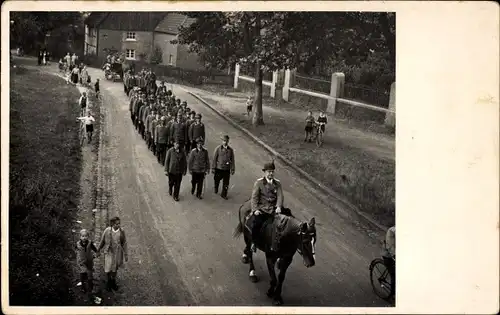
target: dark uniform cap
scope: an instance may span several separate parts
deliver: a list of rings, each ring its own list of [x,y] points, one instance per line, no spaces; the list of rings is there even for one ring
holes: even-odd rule
[[[193,109],[190,113],[192,115],[196,115],[196,113]]]
[[[202,137],[198,137],[196,140],[197,143],[203,143],[204,142]]]
[[[199,113],[197,114],[196,114],[195,118],[201,119],[202,117],[203,116]]]
[[[228,135],[224,135],[220,138],[223,140],[228,141],[229,140],[229,136]]]
[[[274,162],[269,162],[265,164],[264,165],[263,171],[267,171],[270,170],[274,171],[275,169],[275,167]]]

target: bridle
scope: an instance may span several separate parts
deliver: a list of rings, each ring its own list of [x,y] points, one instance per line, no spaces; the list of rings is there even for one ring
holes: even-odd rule
[[[315,238],[314,233],[308,232],[309,231],[303,232],[304,231],[300,231],[298,232],[299,238],[299,245],[297,248],[297,252],[302,256],[303,256],[304,248],[304,238],[306,234],[312,235],[311,236],[312,253],[314,260],[315,258]]]

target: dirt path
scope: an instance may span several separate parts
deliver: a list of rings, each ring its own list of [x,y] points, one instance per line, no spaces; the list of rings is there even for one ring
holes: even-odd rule
[[[219,135],[229,133],[237,158],[237,171],[231,182],[228,201],[212,193],[212,179],[208,177],[205,199],[200,202],[189,194],[189,176],[183,179],[180,202],[174,202],[168,194],[167,180],[160,166],[130,122],[127,98],[120,83],[112,83],[102,79],[103,101],[107,114],[104,124],[109,132],[108,161],[112,177],[109,210],[109,216],[119,215],[127,232],[130,251],[130,261],[118,276],[122,289],[114,297],[114,305],[259,305],[266,306],[272,303],[265,295],[269,281],[262,253],[256,255],[256,270],[263,280],[255,285],[248,281],[248,266],[240,263],[243,241],[232,239],[232,232],[237,222],[237,209],[248,197],[254,180],[260,176],[262,164],[269,159],[267,153],[179,88],[175,88],[175,94],[188,101],[190,107],[203,114],[208,136],[207,148],[211,153],[219,141]],[[387,304],[372,294],[367,270],[370,260],[379,254],[379,236],[356,223],[357,219],[342,211],[334,201],[323,202],[325,196],[308,187],[307,183],[277,163],[278,176],[284,184],[286,202],[300,219],[315,217],[318,223],[317,265],[309,270],[304,268],[298,255],[289,270],[283,292],[286,305],[308,306],[383,306]],[[102,77],[102,72],[91,69],[92,78]]]

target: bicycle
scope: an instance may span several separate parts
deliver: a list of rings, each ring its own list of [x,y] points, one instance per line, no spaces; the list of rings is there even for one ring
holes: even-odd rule
[[[390,271],[390,267],[385,261],[392,258],[385,257],[387,258],[376,258],[371,262],[369,267],[370,273],[370,279],[373,290],[376,295],[381,298],[385,300],[390,301],[395,297],[395,291],[393,285],[395,285],[395,279],[391,278],[393,277]],[[391,262],[395,264],[395,260]]]
[[[324,124],[317,124],[316,129],[317,127],[316,140],[317,147],[321,147],[323,144],[324,140],[323,138],[324,132],[321,127],[322,126],[324,126]]]
[[[86,129],[85,122],[82,120],[80,120],[80,143],[81,147],[83,145],[86,138]]]

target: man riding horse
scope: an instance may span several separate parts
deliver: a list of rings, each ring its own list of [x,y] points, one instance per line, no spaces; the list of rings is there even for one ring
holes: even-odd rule
[[[255,240],[256,240],[264,222],[269,219],[273,220],[275,215],[281,213],[281,209],[284,199],[282,187],[280,181],[274,178],[275,167],[274,162],[264,164],[263,172],[264,171],[266,175],[256,181],[253,188],[251,200],[251,208],[254,219],[251,229],[252,239],[252,251],[256,252],[256,248]],[[273,243],[271,246],[271,251],[278,251],[278,234],[273,239]]]
[[[315,265],[315,245],[317,238],[314,216],[309,222],[301,221],[294,216],[289,208],[283,206],[283,189],[281,183],[274,178],[275,163],[266,163],[263,169],[265,176],[256,181],[252,193],[252,198],[246,201],[238,210],[239,222],[232,236],[237,237],[243,233],[245,244],[242,257],[242,262],[249,265],[249,277],[252,282],[258,281],[253,260],[253,254],[257,247],[265,254],[267,267],[270,277],[270,285],[266,295],[273,299],[273,305],[283,305],[281,294],[286,272],[291,263],[296,252],[301,255],[305,266],[309,268]],[[280,271],[277,277],[275,269],[276,264]]]

